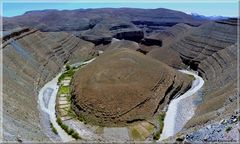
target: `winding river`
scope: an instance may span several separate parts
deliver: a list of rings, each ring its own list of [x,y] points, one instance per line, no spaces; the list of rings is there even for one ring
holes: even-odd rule
[[[63,71],[62,71],[54,78],[43,86],[40,90],[38,96],[38,103],[40,107],[40,110],[44,112],[49,115],[49,120],[53,125],[56,129],[60,138],[61,138],[62,142],[68,142],[76,140],[74,139],[69,135],[60,127],[56,121],[57,120],[55,107],[56,103],[56,98],[59,87],[58,83],[58,79],[63,73]],[[82,65],[87,64],[93,61],[96,58],[94,58],[90,60],[85,62],[81,62],[71,65],[72,66],[78,66]]]
[[[190,71],[184,70],[178,70],[181,72],[190,75],[194,76],[195,80],[192,83],[192,85],[190,89],[186,92],[177,98],[172,100],[169,105],[166,114],[164,121],[164,125],[162,133],[159,141],[161,141],[171,136],[173,136],[182,129],[187,122],[194,114],[195,109],[196,107],[193,102],[194,100],[193,96],[196,92],[200,90],[204,83],[204,80],[199,76],[195,73]]]
[[[204,82],[202,78],[193,72],[185,70],[180,70],[180,72],[190,75],[193,75],[195,78],[190,89],[185,93],[177,98],[171,101],[168,107],[168,108],[164,122],[163,133],[162,131],[161,137],[159,141],[163,140],[171,136],[172,136],[181,130],[188,120],[193,116],[194,112],[194,107],[196,107],[192,104],[193,100],[188,97],[192,97],[194,93],[195,93],[203,86]],[[47,83],[40,89],[38,97],[38,101],[41,111],[45,112],[49,117],[50,121],[57,130],[58,134],[62,141],[63,142],[67,142],[74,141],[74,139],[70,136],[60,127],[56,121],[56,112],[55,110],[57,91],[58,93],[59,85],[57,84],[59,76],[64,72],[61,72],[53,79]],[[74,66],[78,66],[83,64],[87,64],[93,61],[95,59],[90,60],[83,63],[78,63],[71,65]]]

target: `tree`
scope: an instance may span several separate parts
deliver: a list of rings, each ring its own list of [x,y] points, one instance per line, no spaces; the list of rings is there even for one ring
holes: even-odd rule
[[[71,66],[67,64],[66,67],[66,69],[67,71],[71,69]]]

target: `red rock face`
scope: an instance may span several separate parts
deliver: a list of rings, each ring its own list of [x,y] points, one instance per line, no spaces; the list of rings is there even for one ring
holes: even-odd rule
[[[86,119],[88,119],[90,123],[111,126],[118,125],[116,126],[126,125],[132,122],[140,120],[151,120],[161,106],[161,109],[169,100],[174,91],[178,88],[178,93],[180,93],[187,89],[190,84],[191,86],[191,80],[189,77],[179,73],[166,65],[158,61],[148,57],[138,52],[128,49],[116,49],[114,50],[110,50],[99,57],[93,62],[75,73],[73,83],[73,90],[75,110],[79,115],[85,115]]]

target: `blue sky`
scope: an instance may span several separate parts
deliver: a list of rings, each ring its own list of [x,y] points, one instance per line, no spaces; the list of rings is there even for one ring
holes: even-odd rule
[[[149,1],[141,2],[123,2],[119,1],[119,2],[114,1],[108,0],[108,3],[99,3],[93,2],[87,3],[80,2],[82,3],[58,3],[48,3],[40,2],[42,3],[37,2],[33,3],[29,2],[25,3],[4,2],[3,5],[3,16],[11,17],[12,16],[20,15],[26,12],[27,11],[34,10],[55,9],[63,10],[67,9],[69,10],[83,8],[101,8],[108,7],[117,8],[121,7],[142,8],[150,9],[159,8],[165,8],[182,11],[186,13],[196,13],[207,16],[224,16],[237,17],[238,10],[238,6],[236,2],[231,1],[219,2],[188,2],[163,2],[152,2],[146,3]]]

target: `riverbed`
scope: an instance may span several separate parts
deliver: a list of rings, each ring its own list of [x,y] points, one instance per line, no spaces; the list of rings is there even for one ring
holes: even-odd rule
[[[53,125],[55,127],[62,142],[70,142],[76,140],[69,135],[60,127],[56,121],[57,120],[55,107],[56,103],[57,91],[58,93],[59,85],[57,84],[58,82],[58,78],[62,75],[64,71],[62,71],[54,78],[43,86],[40,90],[38,96],[38,103],[40,110],[45,114],[42,114],[42,119],[46,122],[48,118],[49,120]],[[95,58],[90,60],[89,61],[76,63],[74,66],[78,66],[87,64],[93,61]],[[57,141],[56,138],[52,138],[52,136],[48,135],[51,140],[53,141]],[[50,127],[50,123],[44,123],[44,125],[49,125]],[[49,129],[47,133],[51,133],[49,131]],[[46,115],[47,113],[47,117]]]
[[[173,136],[182,129],[187,122],[194,114],[194,113],[196,106],[194,103],[194,99],[193,97],[196,92],[200,90],[204,83],[204,80],[194,72],[192,71],[182,70],[178,70],[183,73],[194,76],[195,80],[192,82],[192,86],[191,87],[188,91],[181,95],[177,98],[172,100],[169,105],[166,114],[164,121],[164,125],[162,133],[159,141],[161,141],[171,136]]]
[[[171,101],[168,107],[168,108],[164,122],[163,133],[162,131],[161,137],[159,141],[163,140],[169,137],[174,135],[182,129],[186,123],[194,114],[195,106],[193,103],[193,95],[203,86],[204,82],[202,78],[195,73],[190,71],[184,70],[180,70],[180,72],[194,76],[195,80],[192,83],[192,85],[190,89],[182,95],[175,99]],[[57,130],[59,138],[60,137],[62,141],[63,142],[67,142],[74,141],[74,139],[69,135],[60,127],[56,121],[56,110],[55,110],[57,91],[58,93],[59,85],[57,84],[59,76],[64,72],[61,72],[53,79],[47,83],[40,89],[38,98],[40,99],[38,101],[41,111],[47,114],[49,120]],[[83,63],[77,63],[72,66],[78,66],[83,64],[87,64],[93,61],[95,59],[93,59]],[[56,140],[50,139],[54,142]],[[46,124],[50,125],[50,122]]]

